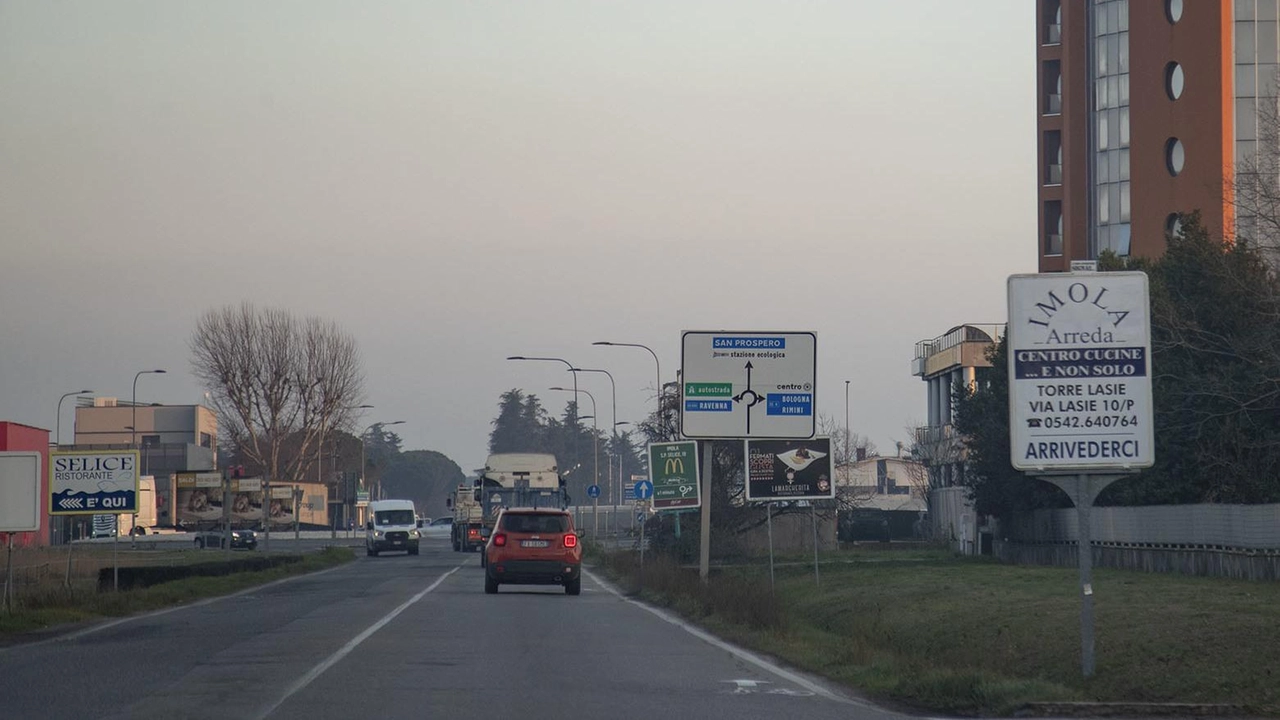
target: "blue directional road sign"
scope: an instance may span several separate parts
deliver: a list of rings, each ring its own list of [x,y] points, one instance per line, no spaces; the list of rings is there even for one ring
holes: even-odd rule
[[[599,485],[592,484],[587,489],[587,495],[592,498],[598,498],[601,494],[601,489]]]
[[[635,483],[634,488],[635,498],[643,500],[652,497],[654,488],[652,482],[646,480],[642,480]]]

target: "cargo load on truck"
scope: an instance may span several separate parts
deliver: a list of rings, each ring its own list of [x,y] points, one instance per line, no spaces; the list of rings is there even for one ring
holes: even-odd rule
[[[483,510],[479,498],[479,477],[470,481],[459,484],[447,500],[447,504],[453,513],[453,523],[451,529],[451,540],[454,551],[471,552],[479,549],[485,543],[480,532],[483,525]]]
[[[484,546],[485,527],[491,530],[501,509],[513,507],[566,509],[570,502],[564,480],[559,473],[555,456],[547,453],[498,453],[489,456],[470,489],[460,486],[451,503],[455,513],[455,549],[470,551]],[[475,520],[478,507],[479,521]]]

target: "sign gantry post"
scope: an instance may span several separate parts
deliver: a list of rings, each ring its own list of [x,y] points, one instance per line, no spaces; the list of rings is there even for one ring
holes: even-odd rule
[[[118,591],[118,555],[119,514],[137,514],[139,490],[139,450],[120,451],[72,452],[50,452],[50,515],[98,514],[115,516],[115,529],[113,533],[113,589]]]
[[[1090,510],[1099,493],[1113,481],[1154,464],[1149,293],[1147,276],[1140,272],[1095,273],[1074,265],[1082,272],[1011,276],[1008,281],[1008,365],[1012,467],[1060,486],[1076,504],[1078,519],[1078,557],[1081,599],[1081,658],[1083,675],[1090,678],[1095,672],[1091,533]]]
[[[819,583],[818,544],[815,501],[835,499],[833,460],[830,437],[819,437],[807,440],[746,440],[744,444],[746,475],[745,495],[748,502],[766,501],[769,531],[771,583],[773,576],[773,555],[771,521],[774,503],[780,501],[807,501],[810,505],[813,534],[815,583]]]
[[[40,494],[42,459],[40,452],[22,451],[0,451],[0,532],[6,536],[7,553],[5,585],[3,596],[0,601],[7,612],[12,610],[14,588],[12,551],[14,532],[32,532],[40,530]]]
[[[682,336],[681,388],[682,392],[681,433],[685,438],[703,440],[702,480],[706,485],[701,509],[700,576],[705,583],[709,576],[710,542],[710,494],[712,481],[713,443],[714,439],[785,438],[812,438],[816,431],[816,333],[810,332],[724,331],[685,331]]]

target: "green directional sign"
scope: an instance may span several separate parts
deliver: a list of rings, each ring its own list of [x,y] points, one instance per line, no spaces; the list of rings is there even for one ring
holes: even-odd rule
[[[700,493],[699,470],[697,459],[697,444],[694,440],[681,442],[655,443],[648,445],[650,477],[653,487],[653,507],[655,511],[700,508]]]
[[[731,397],[733,392],[731,383],[685,383],[685,397]]]

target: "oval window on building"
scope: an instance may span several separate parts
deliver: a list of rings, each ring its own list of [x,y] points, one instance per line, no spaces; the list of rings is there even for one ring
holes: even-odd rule
[[[1168,96],[1172,100],[1178,100],[1183,92],[1185,80],[1183,68],[1176,62],[1171,62],[1166,65],[1165,80],[1166,78],[1166,89]]]
[[[1166,0],[1166,14],[1168,19],[1171,24],[1176,23],[1181,19],[1183,12],[1183,4],[1182,0]]]
[[[1181,237],[1182,233],[1182,228],[1181,215],[1178,213],[1171,213],[1166,220],[1166,234],[1171,237]]]
[[[1185,151],[1182,143],[1176,138],[1169,138],[1166,143],[1165,150],[1167,169],[1172,176],[1178,176],[1183,169],[1185,162]]]

